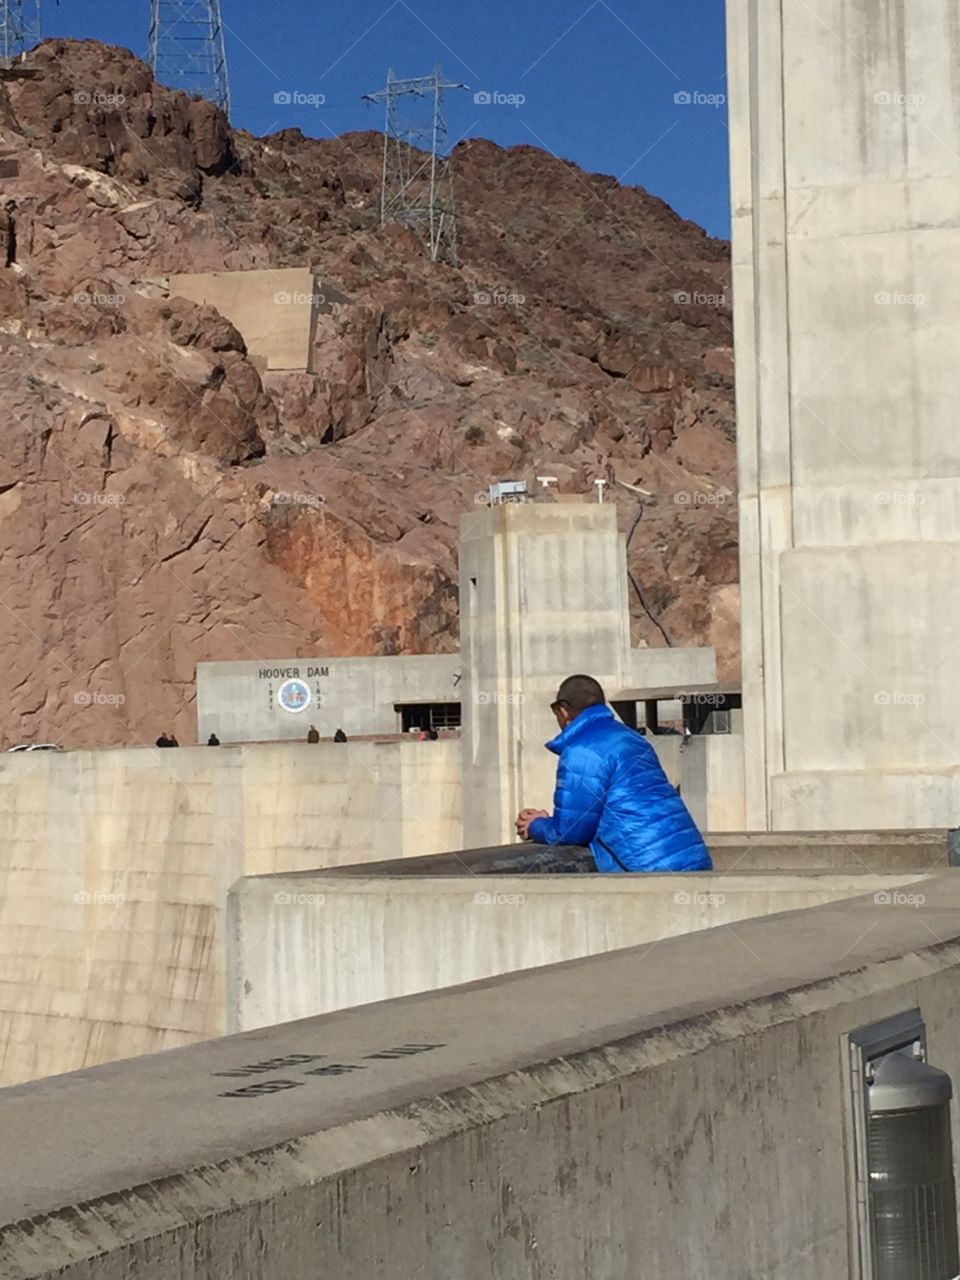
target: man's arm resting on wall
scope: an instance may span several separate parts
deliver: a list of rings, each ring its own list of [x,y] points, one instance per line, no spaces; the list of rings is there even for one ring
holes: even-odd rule
[[[529,828],[529,837],[536,842],[550,845],[561,844],[588,845],[595,835],[604,806],[605,787],[597,765],[599,760],[591,753],[576,753],[568,765],[566,756],[560,761],[554,798],[554,810],[552,818],[536,818]]]

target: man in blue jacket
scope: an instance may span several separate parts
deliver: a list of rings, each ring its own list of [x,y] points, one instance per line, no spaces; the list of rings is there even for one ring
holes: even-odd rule
[[[546,746],[559,757],[553,816],[542,810],[524,809],[517,818],[517,834],[542,844],[590,845],[599,872],[688,872],[712,870],[711,856],[682,799],[667,778],[653,749],[645,737],[623,724],[606,704],[603,688],[591,676],[575,675],[564,680],[551,707],[562,732]]]

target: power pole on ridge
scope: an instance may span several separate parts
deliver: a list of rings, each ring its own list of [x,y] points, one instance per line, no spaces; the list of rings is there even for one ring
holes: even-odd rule
[[[223,26],[219,0],[153,0],[150,34],[150,62],[155,78],[162,84],[207,98],[229,115],[230,107],[229,85]]]
[[[397,78],[393,70],[388,71],[386,88],[364,96],[367,101],[385,103],[385,118],[381,202],[381,225],[394,222],[411,227],[419,235],[432,261],[442,260],[458,267],[455,205],[450,157],[447,151],[447,126],[444,94],[447,89],[465,89],[467,85],[445,81],[439,63],[431,75],[408,79]]]
[[[0,67],[9,68],[19,59],[21,55],[41,40],[41,23],[40,0],[0,0]]]

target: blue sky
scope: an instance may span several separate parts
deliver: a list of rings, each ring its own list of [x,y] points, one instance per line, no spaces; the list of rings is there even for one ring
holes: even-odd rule
[[[383,86],[390,65],[402,76],[427,75],[439,60],[447,77],[470,87],[447,95],[451,142],[463,136],[485,136],[503,145],[526,143],[543,147],[586,168],[643,186],[716,235],[729,236],[729,209],[723,0],[410,0],[351,0],[350,4],[302,0],[220,0],[227,34],[234,123],[258,135],[294,125],[319,138],[357,129],[382,128],[382,109],[361,102],[361,95]],[[45,0],[45,34],[95,38],[126,45],[145,57],[151,0]],[[275,103],[276,93],[324,96],[323,107]],[[474,94],[485,90],[508,100],[475,103]]]

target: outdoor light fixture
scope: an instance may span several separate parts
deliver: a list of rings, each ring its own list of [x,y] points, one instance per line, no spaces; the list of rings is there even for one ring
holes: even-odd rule
[[[914,1010],[858,1030],[845,1037],[849,1071],[853,1185],[851,1200],[859,1280],[958,1280],[960,1266],[950,1121],[951,1077],[927,1063],[925,1027],[919,1010]]]

